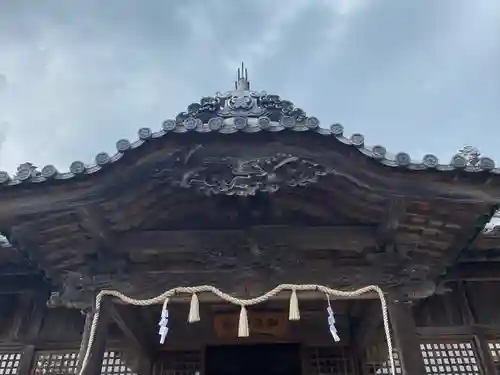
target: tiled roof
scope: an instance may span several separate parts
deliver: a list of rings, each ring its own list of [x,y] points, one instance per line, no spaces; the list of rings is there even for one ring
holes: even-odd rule
[[[181,113],[174,119],[165,120],[158,132],[148,128],[139,128],[138,139],[132,142],[123,138],[116,142],[116,152],[113,156],[103,151],[96,155],[92,164],[79,161],[72,162],[68,171],[59,172],[53,165],[46,165],[39,171],[30,163],[21,164],[15,176],[11,176],[6,172],[0,170],[0,185],[9,186],[29,183],[36,184],[52,180],[67,180],[79,175],[89,175],[106,168],[111,164],[119,162],[124,154],[132,152],[154,139],[166,137],[171,133],[218,133],[223,134],[269,132],[313,132],[319,136],[331,138],[333,148],[337,142],[348,145],[356,149],[362,154],[377,161],[385,166],[411,170],[429,170],[444,171],[459,170],[472,173],[485,171],[495,174],[500,174],[500,168],[496,168],[493,159],[486,157],[477,157],[473,164],[463,152],[453,156],[450,162],[440,162],[437,156],[428,153],[420,160],[412,159],[407,152],[389,153],[383,145],[367,146],[363,135],[358,132],[346,137],[342,124],[334,124],[328,127],[320,126],[320,121],[315,117],[310,117],[302,110],[289,101],[283,100],[279,96],[250,90],[249,83],[246,79],[239,76],[235,90],[224,93],[218,93],[212,97],[203,97],[200,102],[189,105],[187,111]]]

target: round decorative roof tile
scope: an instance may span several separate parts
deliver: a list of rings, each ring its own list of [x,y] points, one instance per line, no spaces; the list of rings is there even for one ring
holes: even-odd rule
[[[283,127],[288,128],[292,128],[295,126],[296,122],[295,118],[291,116],[283,116],[280,121],[280,123]]]
[[[385,147],[384,147],[380,145],[377,145],[372,148],[373,157],[377,159],[381,159],[385,158],[387,152]]]
[[[11,180],[10,176],[7,172],[3,171],[0,171],[0,184],[3,184],[9,182]]]
[[[490,170],[495,168],[495,164],[494,160],[488,157],[481,157],[479,161],[479,167],[485,170]]]
[[[310,129],[315,129],[319,127],[320,125],[320,121],[315,117],[308,117],[306,120],[306,126]]]
[[[257,121],[258,124],[261,129],[267,129],[271,126],[271,122],[269,118],[264,116],[263,117],[259,117]]]
[[[423,159],[422,163],[428,168],[434,168],[438,166],[439,162],[439,161],[436,155],[430,154],[426,154],[423,158]]]
[[[223,126],[223,119],[219,117],[213,117],[215,118],[211,118],[208,122],[208,125],[211,130],[216,131],[220,130]]]
[[[193,130],[196,129],[197,126],[196,119],[192,118],[188,118],[183,121],[183,123],[184,127],[189,130]]]
[[[457,154],[453,156],[450,164],[454,167],[457,168],[465,168],[467,165],[467,161],[465,157],[459,154]]]
[[[47,165],[42,168],[41,173],[42,177],[47,178],[51,178],[55,176],[58,172],[54,165]]]
[[[144,127],[142,128],[140,128],[138,132],[138,135],[141,140],[145,140],[150,138],[152,135],[152,131],[150,128]]]
[[[86,168],[85,164],[83,162],[79,161],[75,161],[71,164],[70,169],[70,171],[74,174],[81,174],[85,172]]]
[[[334,124],[330,126],[330,129],[333,135],[338,136],[342,136],[344,131],[344,127],[340,124]]]
[[[111,159],[109,155],[105,152],[101,152],[97,154],[95,158],[95,163],[100,166],[102,166],[109,163]]]
[[[19,180],[24,181],[25,181],[32,177],[31,169],[23,168],[19,170],[18,169],[17,175],[16,175]]]
[[[131,147],[131,142],[126,139],[122,139],[118,141],[117,140],[116,147],[117,151],[122,153],[130,149]]]
[[[364,145],[364,137],[362,134],[358,133],[354,134],[352,134],[351,138],[351,142],[354,146],[359,147],[363,147]]]
[[[172,119],[166,119],[162,124],[162,129],[166,132],[168,132],[174,130],[176,126],[176,121]]]
[[[247,125],[247,118],[241,117],[235,117],[234,120],[234,125],[236,129],[240,130],[244,129]]]
[[[411,158],[409,154],[404,152],[400,152],[396,154],[395,159],[396,162],[398,166],[409,166],[411,163]]]

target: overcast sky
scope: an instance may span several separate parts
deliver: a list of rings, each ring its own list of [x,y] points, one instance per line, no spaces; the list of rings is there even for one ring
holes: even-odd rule
[[[176,1],[88,0],[56,1],[34,0],[0,0],[0,168],[12,173],[21,162],[30,161],[39,166],[53,164],[66,171],[73,160],[92,162],[96,153],[103,151],[114,153],[116,140],[122,138],[137,139],[137,129],[146,126],[158,131],[163,120],[172,117],[200,98],[232,87],[238,65],[243,59],[248,67],[252,88],[279,94],[320,119],[324,127],[340,121],[348,133],[364,133],[368,144],[383,144],[392,152],[406,151],[416,158],[433,152],[446,162],[463,145],[471,143],[500,164],[500,0],[188,0]]]

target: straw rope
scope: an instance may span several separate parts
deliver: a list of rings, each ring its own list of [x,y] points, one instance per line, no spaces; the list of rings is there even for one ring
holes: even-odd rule
[[[207,285],[192,287],[177,287],[169,290],[155,297],[148,299],[135,299],[127,296],[120,292],[113,290],[103,290],[97,295],[96,300],[94,313],[88,341],[80,370],[78,375],[83,375],[89,360],[92,346],[94,342],[98,322],[100,314],[100,310],[102,299],[106,296],[115,297],[128,304],[138,306],[147,306],[157,304],[162,304],[165,310],[169,299],[169,298],[175,295],[182,294],[188,294],[192,295],[206,292],[210,292],[228,302],[243,308],[261,303],[275,296],[283,291],[299,292],[300,291],[316,291],[331,296],[351,298],[358,297],[366,293],[373,292],[377,293],[380,300],[384,327],[388,351],[388,357],[392,374],[396,375],[391,333],[390,331],[387,304],[384,294],[381,288],[375,285],[371,285],[352,291],[342,291],[329,288],[325,286],[312,284],[282,284],[264,294],[255,298],[249,299],[240,299],[223,292],[215,287]]]

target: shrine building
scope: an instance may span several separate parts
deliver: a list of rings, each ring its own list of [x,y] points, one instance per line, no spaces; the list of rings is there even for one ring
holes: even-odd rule
[[[500,170],[490,158],[461,153],[444,162],[430,153],[417,161],[404,152],[392,153],[380,145],[370,146],[361,133],[347,135],[340,124],[324,123],[280,96],[251,90],[245,68],[240,69],[233,90],[203,98],[155,129],[140,128],[137,141],[117,140],[115,154],[98,153],[93,161],[73,161],[68,171],[29,163],[22,164],[14,175],[0,171],[0,375],[47,375],[51,374],[110,375],[348,375],[390,374],[394,365],[395,374],[500,375],[500,271],[500,232],[490,222],[500,204]]]

